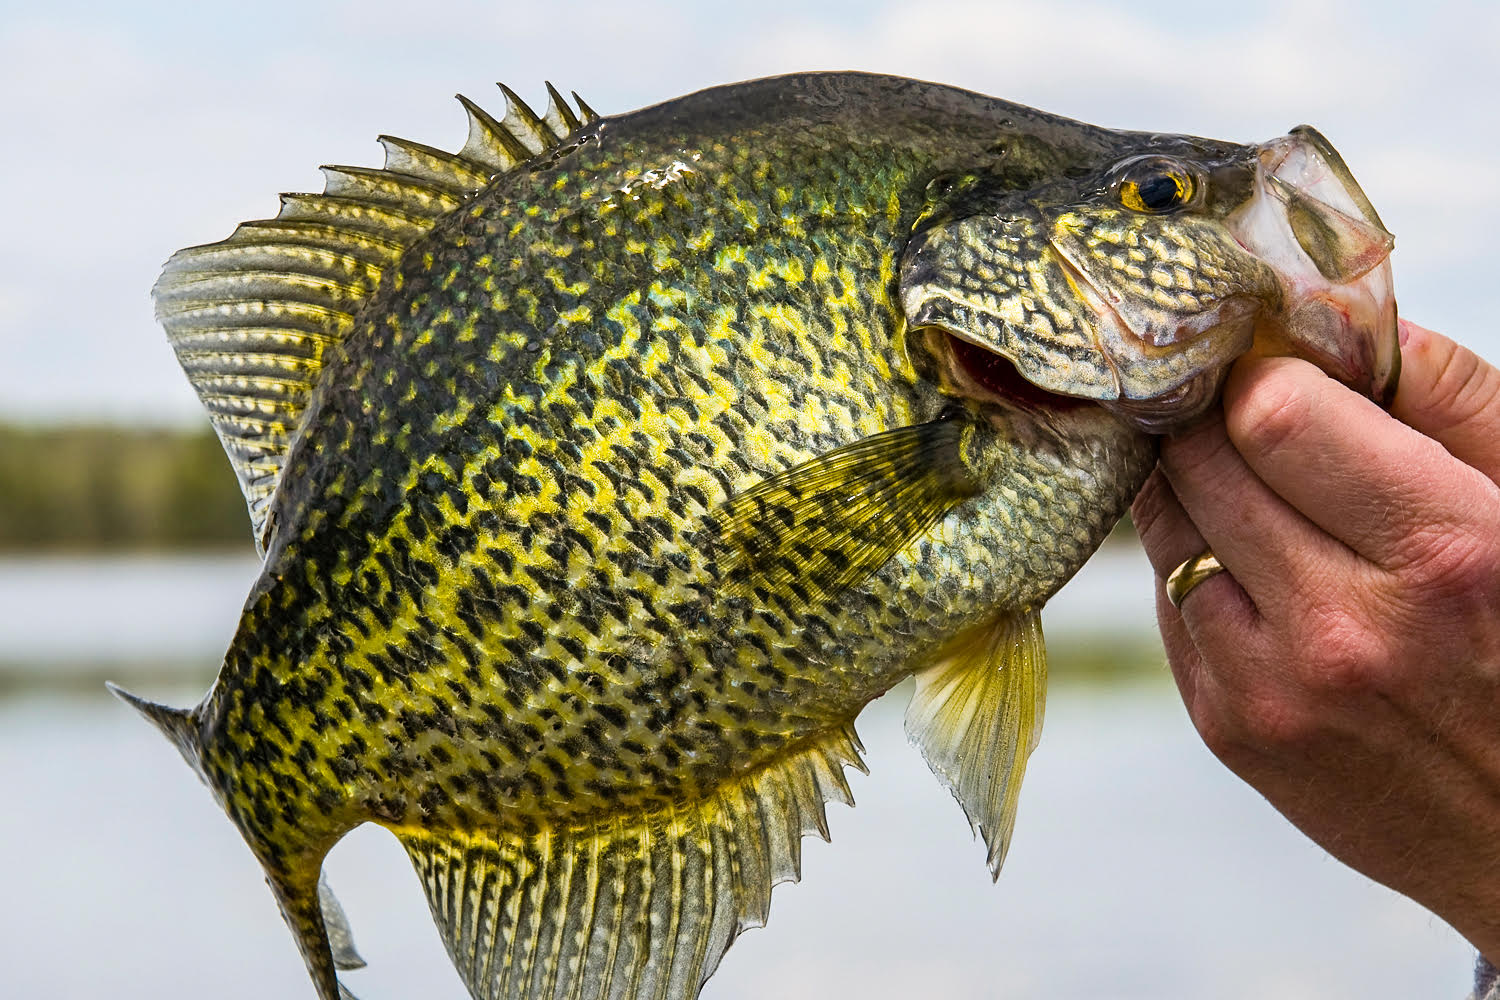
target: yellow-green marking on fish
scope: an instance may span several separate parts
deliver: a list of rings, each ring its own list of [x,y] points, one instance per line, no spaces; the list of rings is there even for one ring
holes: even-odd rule
[[[615,118],[552,96],[543,116],[509,93],[503,120],[465,100],[470,136],[458,154],[387,136],[384,168],[328,167],[324,194],[284,196],[281,214],[172,257],[155,289],[158,313],[236,468],[265,561],[212,691],[188,712],[125,696],[173,738],[260,859],[323,1000],[341,996],[335,970],[363,965],[321,872],[324,855],[352,827],[374,821],[392,829],[413,859],[449,953],[475,998],[694,998],[739,930],[765,922],[772,885],[797,875],[801,835],[826,832],[825,801],[851,801],[842,768],[861,765],[853,721],[862,706],[909,674],[919,678],[907,728],[985,839],[993,873],[1003,862],[1025,763],[1041,724],[1046,665],[1037,613],[1116,522],[1155,460],[1152,435],[1211,406],[1227,365],[1254,343],[1302,352],[1379,397],[1394,384],[1386,233],[1331,146],[1310,130],[1260,146],[1101,129],[947,87],[863,74],[804,74],[717,88]]]

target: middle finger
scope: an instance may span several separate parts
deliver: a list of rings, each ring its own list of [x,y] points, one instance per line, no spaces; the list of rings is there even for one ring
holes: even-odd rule
[[[1161,467],[1179,501],[1210,547],[1247,594],[1263,618],[1282,620],[1309,604],[1309,598],[1365,572],[1364,562],[1344,545],[1321,530],[1267,486],[1248,465],[1229,440],[1222,417],[1216,417],[1162,444]]]

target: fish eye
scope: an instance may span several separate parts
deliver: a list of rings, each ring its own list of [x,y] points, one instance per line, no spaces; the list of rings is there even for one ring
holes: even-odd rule
[[[1194,179],[1188,169],[1179,162],[1162,157],[1150,157],[1130,162],[1124,167],[1117,182],[1116,193],[1123,206],[1134,211],[1157,214],[1183,206],[1193,199]]]

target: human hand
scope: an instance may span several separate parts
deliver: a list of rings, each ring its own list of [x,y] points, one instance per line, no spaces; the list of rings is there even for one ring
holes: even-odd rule
[[[1258,358],[1239,361],[1224,388],[1224,414],[1164,442],[1160,464],[1134,504],[1134,520],[1157,575],[1157,611],[1169,661],[1189,715],[1209,748],[1304,832],[1345,863],[1416,900],[1447,920],[1493,963],[1500,964],[1500,486],[1500,371],[1440,335],[1402,322],[1403,373],[1390,414],[1299,360]],[[1162,583],[1173,568],[1210,547],[1228,570],[1201,583],[1174,609]]]

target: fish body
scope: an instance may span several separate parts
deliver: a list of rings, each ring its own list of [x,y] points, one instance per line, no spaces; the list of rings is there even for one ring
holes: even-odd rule
[[[1265,148],[1102,129],[946,87],[862,74],[807,74],[717,88],[618,118],[573,111],[557,94],[544,117],[514,99],[503,122],[470,105],[471,139],[458,155],[389,139],[385,171],[331,168],[324,196],[290,196],[279,218],[174,257],[157,288],[158,311],[239,472],[266,561],[212,691],[190,712],[133,700],[176,741],[258,856],[324,1000],[340,995],[334,969],[358,964],[340,911],[319,879],[323,856],[349,828],[373,820],[394,830],[414,860],[448,949],[475,997],[693,997],[739,929],[764,922],[771,884],[796,875],[799,836],[825,827],[823,801],[849,798],[841,768],[859,763],[854,715],[902,678],[919,674],[908,728],[983,835],[998,873],[1026,760],[1040,725],[1045,666],[1036,612],[1100,544],[1154,464],[1154,432],[1211,404],[1224,369],[1269,324],[1295,349],[1299,333],[1275,319],[1331,283],[1383,311],[1379,222],[1358,206],[1328,223],[1323,200],[1302,209],[1335,278],[1289,286],[1284,263],[1246,248],[1232,221],[1264,188]],[[1349,348],[1348,379],[1384,384],[1391,361],[1376,348]],[[1326,348],[1359,339],[1321,323]],[[1167,183],[1199,188],[1174,204]]]

